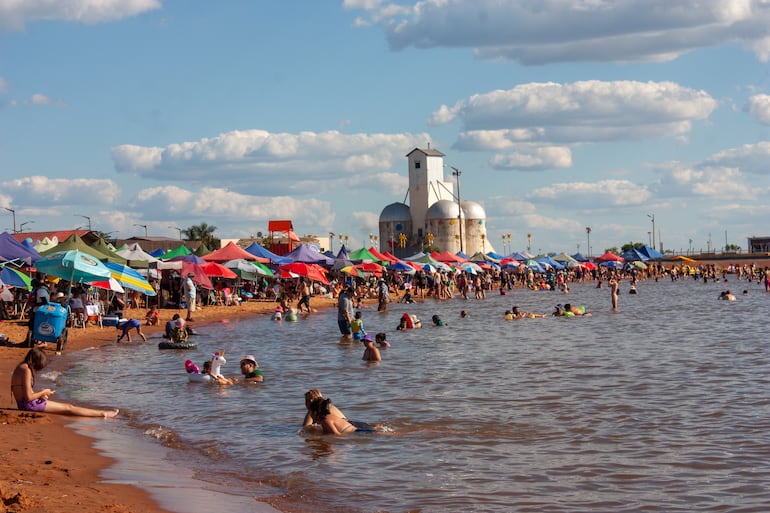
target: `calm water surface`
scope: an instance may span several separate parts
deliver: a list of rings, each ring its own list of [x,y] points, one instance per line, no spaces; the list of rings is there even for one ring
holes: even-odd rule
[[[151,440],[160,450],[152,456],[187,470],[221,490],[258,497],[286,511],[561,512],[685,511],[762,512],[770,511],[770,430],[768,312],[770,297],[761,286],[732,280],[729,284],[667,281],[639,283],[637,295],[629,295],[627,282],[621,287],[620,312],[611,312],[609,289],[576,283],[569,294],[515,290],[506,296],[492,295],[486,300],[393,304],[386,315],[364,308],[365,327],[369,332],[386,331],[392,344],[378,365],[361,362],[361,345],[340,346],[335,311],[318,312],[295,323],[274,323],[265,316],[199,328],[197,352],[158,351],[155,343],[113,346],[66,356],[80,361],[60,379],[59,388],[73,401],[121,407],[131,421],[106,423],[108,429]],[[331,437],[302,433],[299,428],[305,411],[303,393],[317,387],[351,418],[383,426],[387,432]],[[188,383],[182,362],[189,357],[200,365],[213,351],[226,350],[225,375],[237,375],[240,356],[255,354],[267,376],[265,384],[224,387]],[[571,302],[593,311],[593,317],[502,320],[504,311],[516,304],[527,310],[550,313],[556,303]],[[420,331],[396,332],[399,315],[408,310],[428,322]],[[719,301],[716,296],[729,285],[738,296],[737,302]],[[433,328],[428,320],[436,312],[449,324]],[[472,314],[462,320],[461,308]]]

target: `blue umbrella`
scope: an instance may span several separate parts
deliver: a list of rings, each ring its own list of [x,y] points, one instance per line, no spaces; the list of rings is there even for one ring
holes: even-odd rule
[[[35,267],[38,272],[61,278],[70,282],[70,288],[72,283],[90,283],[94,281],[108,280],[111,276],[110,270],[100,261],[95,257],[87,253],[76,250],[66,250],[52,253],[40,259],[35,262]]]
[[[8,267],[2,267],[0,274],[0,281],[6,285],[6,286],[23,288],[27,290],[31,290],[31,279],[23,273],[12,268]]]

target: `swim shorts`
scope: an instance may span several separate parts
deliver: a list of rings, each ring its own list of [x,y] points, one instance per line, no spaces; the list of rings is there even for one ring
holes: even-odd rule
[[[26,411],[40,412],[44,412],[47,401],[41,398],[30,401],[26,401],[20,398],[17,402],[18,409]]]

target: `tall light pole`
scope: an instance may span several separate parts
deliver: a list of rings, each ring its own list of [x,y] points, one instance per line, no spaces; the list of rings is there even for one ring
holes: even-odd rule
[[[590,259],[591,248],[590,243],[590,237],[591,229],[590,227],[586,227],[587,241],[587,255]]]
[[[88,224],[88,230],[92,232],[91,217],[83,215],[76,215],[74,216],[81,217],[87,220]]]
[[[530,252],[531,250],[531,243],[532,235],[533,234],[529,233],[527,235],[527,252]]]
[[[19,227],[19,233],[22,233],[25,225],[35,222],[32,220],[29,221],[26,221],[20,224]]]
[[[332,232],[328,232],[329,240],[329,251],[333,253],[334,249],[333,248],[333,243],[335,235],[336,234]]]
[[[653,249],[656,249],[655,228],[655,218],[654,214],[647,214],[647,218],[648,217],[651,219],[652,225],[652,245]]]
[[[462,217],[461,199],[460,192],[460,176],[462,172],[455,167],[451,166],[449,167],[453,170],[452,175],[456,177],[457,191],[458,215],[460,251],[462,253],[464,252],[463,247]]]
[[[135,222],[134,226],[143,227],[145,231],[145,237],[148,237],[148,225],[146,224],[136,224]]]
[[[13,233],[17,233],[16,224],[16,211],[13,209],[7,207],[3,207],[6,208],[4,209],[12,213],[13,219]]]
[[[648,231],[648,237],[649,243],[651,246],[652,248],[652,241],[651,236],[652,238],[652,232]]]
[[[179,240],[182,240],[182,233],[184,230],[178,227],[174,226],[168,226],[168,228],[178,230]],[[140,224],[139,226],[141,226]]]

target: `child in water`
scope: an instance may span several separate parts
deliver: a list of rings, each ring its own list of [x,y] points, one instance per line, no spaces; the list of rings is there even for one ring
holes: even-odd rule
[[[437,315],[433,315],[432,318],[432,320],[435,326],[444,326],[445,324],[443,320]]]
[[[382,332],[375,334],[375,341],[377,345],[381,348],[388,348],[392,345],[386,339],[386,333]]]
[[[362,340],[366,332],[364,328],[362,317],[362,313],[358,310],[354,315],[354,319],[350,323],[352,334],[354,340]]]

